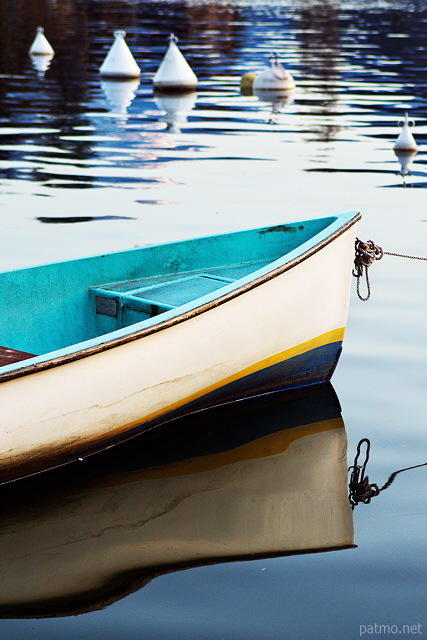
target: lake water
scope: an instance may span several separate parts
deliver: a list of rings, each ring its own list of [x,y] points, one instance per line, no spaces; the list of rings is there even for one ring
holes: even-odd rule
[[[355,208],[363,212],[357,235],[381,245],[385,251],[427,257],[427,81],[427,3],[420,1],[197,1],[15,0],[0,0],[0,189],[1,269],[5,269],[158,242],[307,218]],[[1,638],[122,639],[353,639],[366,636],[422,636],[426,634],[426,394],[427,328],[426,262],[387,255],[370,269],[371,300],[361,303],[353,287],[343,353],[332,381],[343,416],[327,414],[335,426],[309,436],[319,439],[318,459],[293,443],[283,457],[283,474],[275,475],[276,491],[261,482],[272,470],[262,466],[258,486],[255,465],[247,483],[238,461],[220,462],[204,440],[201,453],[183,450],[180,459],[205,461],[189,490],[205,513],[203,522],[188,517],[166,524],[155,544],[158,571],[146,571],[143,542],[130,537],[130,529],[113,539],[115,554],[107,591],[100,597],[86,580],[86,570],[108,571],[111,557],[95,547],[85,560],[62,535],[70,531],[80,510],[89,509],[96,527],[98,513],[112,513],[121,495],[135,498],[135,508],[167,494],[171,501],[180,484],[159,479],[128,451],[108,458],[108,469],[70,472],[21,483],[0,493],[3,517],[0,557],[16,548],[16,574],[7,575],[11,593],[16,580],[22,579],[35,607],[29,613],[1,603]],[[277,427],[273,404],[207,418],[206,422],[241,425],[254,422],[254,442],[284,429],[290,438],[297,419],[324,423],[323,407],[308,394],[297,407],[314,406],[319,415],[299,418],[285,399],[280,407],[282,426]],[[200,81],[194,95],[168,99],[153,96],[151,80],[162,58],[171,31]],[[239,93],[242,74],[263,71],[275,51],[296,81],[294,94],[278,101]],[[127,30],[126,40],[142,71],[140,83],[120,85],[101,82],[98,71],[117,29]],[[365,473],[383,491],[350,510],[342,471],[354,464],[358,443],[367,438],[371,446]],[[392,150],[406,112],[413,121],[418,150],[408,173]],[[47,70],[37,70],[27,51],[40,24],[56,52]],[[336,517],[342,529],[329,537],[334,550],[325,553],[325,543],[302,542],[310,532],[325,533]],[[47,611],[40,581],[69,594]],[[250,442],[229,442],[225,433],[218,450],[249,451]],[[120,561],[135,548],[135,565],[124,581]],[[137,494],[134,473],[139,463],[150,487]],[[60,574],[69,556],[76,578],[68,592],[68,571]],[[272,504],[269,521],[249,505]],[[283,542],[273,541],[275,516],[283,525]],[[225,469],[242,482],[231,485],[213,469]],[[115,530],[121,523],[100,519],[100,532]],[[298,548],[286,540],[292,518]],[[179,540],[184,559],[168,560]],[[365,459],[366,441],[361,447],[358,464]],[[3,593],[8,592],[3,564]],[[119,493],[127,481],[130,492]],[[106,486],[112,494],[96,493]]]

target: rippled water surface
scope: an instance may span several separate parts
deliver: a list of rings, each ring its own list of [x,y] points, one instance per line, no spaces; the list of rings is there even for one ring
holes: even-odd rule
[[[427,2],[370,1],[163,1],[45,0],[0,0],[0,189],[1,268],[5,269],[158,242],[319,216],[349,209],[361,209],[358,237],[373,240],[387,251],[427,258],[426,154],[427,126]],[[125,586],[117,566],[110,579],[110,589],[90,612],[37,619],[37,606],[27,619],[20,619],[19,605],[0,624],[1,638],[211,639],[351,639],[366,636],[422,636],[426,634],[426,414],[427,262],[387,255],[371,268],[371,300],[361,303],[353,289],[343,353],[332,383],[341,404],[345,432],[338,448],[341,467],[353,465],[359,441],[369,439],[368,477],[382,491],[367,504],[360,503],[349,511],[354,543],[326,553],[322,547],[294,555],[283,541],[283,553],[265,548],[250,558],[278,522],[263,518],[252,531],[254,512],[232,502],[215,518],[204,502],[211,531],[198,534],[201,521],[186,521],[186,530],[169,528],[158,550],[160,566],[178,538],[192,551],[194,537],[208,545],[199,557],[138,582],[145,570],[136,565]],[[171,31],[199,80],[196,92],[183,96],[153,96],[152,78],[162,58]],[[49,481],[1,492],[2,512],[8,514],[3,534],[26,522],[43,538],[40,513],[49,513]],[[297,88],[284,96],[242,95],[239,81],[246,72],[262,72],[274,51],[292,74]],[[126,40],[142,72],[140,81],[120,83],[101,80],[98,70],[109,49],[116,29],[126,30]],[[52,498],[52,517],[46,540],[68,527],[61,505],[74,505],[67,513],[78,513],[88,497],[68,476]],[[302,540],[317,509],[304,507],[297,465],[294,478],[283,489],[276,477],[275,510],[296,499],[295,531]],[[405,114],[415,122],[416,156],[399,158],[392,149]],[[27,53],[39,24],[56,51],[45,70]],[[191,492],[206,497],[244,471],[231,465],[227,478],[196,475]],[[17,566],[30,592],[44,566],[32,564],[31,544]],[[310,464],[308,492],[320,488],[329,449],[319,449],[319,458]],[[83,576],[58,613],[78,610],[81,589],[92,594]],[[90,514],[113,512],[113,499],[94,493]],[[213,549],[222,544],[225,557],[233,544],[243,545],[228,561],[211,564]],[[268,437],[272,407],[254,414]],[[125,535],[114,540],[118,558],[130,543]],[[233,414],[219,419],[232,426],[250,418]],[[62,551],[45,557],[45,568],[62,559]],[[329,504],[326,511],[324,526],[328,530],[335,508]],[[290,526],[289,513],[279,524],[285,539]],[[99,532],[100,540],[114,525],[106,519]],[[161,480],[151,478],[154,502]],[[146,491],[134,495],[138,505],[148,497]],[[98,486],[101,481],[84,476],[80,481]],[[94,565],[104,567],[107,558],[100,555]],[[284,461],[288,476],[294,462]],[[364,442],[358,462],[367,454]],[[263,499],[254,490],[253,503]],[[347,436],[347,459],[342,457]],[[346,499],[342,513],[349,515]]]

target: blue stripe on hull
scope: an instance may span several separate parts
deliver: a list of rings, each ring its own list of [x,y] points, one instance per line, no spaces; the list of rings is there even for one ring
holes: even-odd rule
[[[281,390],[292,390],[291,395],[308,387],[329,381],[333,373],[342,350],[342,341],[337,341],[313,349],[243,377],[206,394],[199,398],[152,420],[134,428],[128,432],[129,436],[137,434],[159,424],[183,417],[194,412],[213,407],[229,402]]]
[[[342,342],[340,341],[321,346],[268,367],[227,384],[186,405],[183,411],[192,410],[201,406],[205,407],[236,399],[279,390],[299,388],[326,382],[331,378],[342,350]]]
[[[214,391],[208,393],[197,399],[152,420],[144,421],[125,432],[127,437],[123,438],[123,434],[116,435],[105,441],[106,446],[117,445],[125,439],[131,438],[153,427],[187,415],[193,412],[229,402],[275,391],[291,389],[299,389],[326,382],[330,379],[338,361],[342,349],[340,340],[308,351],[224,385]],[[81,455],[89,455],[96,452],[90,445]]]

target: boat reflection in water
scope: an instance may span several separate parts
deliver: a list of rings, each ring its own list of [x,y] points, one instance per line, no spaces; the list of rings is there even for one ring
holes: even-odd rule
[[[327,383],[308,390],[280,392],[216,406],[173,421],[117,447],[58,469],[1,487],[2,516],[0,528],[0,613],[1,617],[46,617],[71,615],[99,609],[142,587],[151,579],[163,573],[212,563],[342,549],[353,547],[353,516],[347,493],[347,439],[339,405],[332,387]]]

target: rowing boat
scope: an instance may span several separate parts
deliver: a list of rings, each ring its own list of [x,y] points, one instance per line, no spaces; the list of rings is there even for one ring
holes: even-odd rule
[[[354,547],[353,518],[348,496],[347,463],[347,437],[338,401],[330,383],[306,389],[278,392],[230,403],[182,417],[81,461],[0,487],[2,514],[0,525],[0,618],[32,618],[76,615],[103,608],[138,590],[159,575],[210,564],[342,550]]]
[[[326,217],[138,248],[0,273],[0,389],[1,417],[0,482],[45,470],[103,449],[176,416],[235,397],[243,397],[275,390],[319,384],[330,378],[339,358],[347,317],[356,225],[360,215],[356,210]]]

